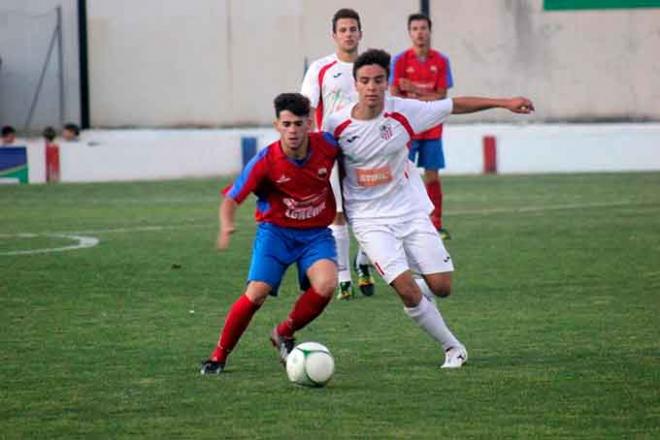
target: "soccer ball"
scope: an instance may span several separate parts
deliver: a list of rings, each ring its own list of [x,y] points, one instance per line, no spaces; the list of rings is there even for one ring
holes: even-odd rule
[[[306,342],[298,345],[289,353],[286,363],[286,368],[288,377],[291,382],[302,385],[316,387],[321,387],[329,382],[334,372],[334,360],[328,348],[321,344],[316,342]]]

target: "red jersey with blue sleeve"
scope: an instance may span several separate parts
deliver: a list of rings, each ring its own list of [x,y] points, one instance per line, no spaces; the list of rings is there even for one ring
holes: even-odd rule
[[[228,197],[241,204],[250,193],[254,193],[258,198],[255,214],[256,221],[270,223],[278,226],[292,228],[308,228],[327,227],[333,220],[336,214],[336,204],[329,181],[331,171],[340,150],[336,141],[328,132],[309,133],[308,156],[300,161],[289,158],[284,152],[280,141],[276,141],[260,151],[246,166],[234,183],[223,192]]]
[[[435,91],[439,89],[450,89],[453,85],[453,79],[448,57],[435,50],[431,49],[425,59],[421,59],[416,55],[415,50],[411,48],[397,55],[392,59],[391,66],[391,71],[390,84],[400,88],[399,84],[400,80],[404,78],[409,80],[416,86],[425,90],[431,91]],[[439,139],[442,137],[442,124],[415,136],[414,140]],[[414,98],[414,96],[409,96],[405,91],[401,90],[402,96],[407,97]]]

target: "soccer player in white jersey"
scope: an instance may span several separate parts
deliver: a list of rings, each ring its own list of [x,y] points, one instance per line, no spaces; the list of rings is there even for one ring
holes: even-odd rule
[[[325,129],[334,134],[343,152],[343,165],[345,172],[342,182],[345,212],[358,241],[383,279],[395,289],[403,302],[405,313],[433,338],[443,346],[445,353],[443,368],[459,368],[467,361],[467,350],[448,328],[439,311],[426,296],[446,297],[450,294],[453,266],[451,259],[429,217],[430,200],[420,193],[417,183],[411,176],[414,172],[408,159],[408,144],[415,134],[442,123],[450,114],[469,113],[495,108],[503,108],[515,113],[529,113],[534,110],[532,102],[525,98],[498,99],[475,97],[460,97],[427,102],[385,96],[389,76],[390,56],[383,50],[370,50],[361,54],[354,63],[353,73],[359,101],[328,117]],[[420,273],[423,278],[415,279],[412,272]]]
[[[332,36],[336,46],[335,53],[316,60],[311,64],[304,77],[301,92],[310,100],[313,110],[315,125],[318,130],[324,130],[327,116],[358,100],[353,77],[353,63],[358,55],[358,48],[362,35],[360,17],[356,11],[344,8],[337,11],[332,18]],[[343,211],[341,189],[339,185],[338,168],[336,164],[331,173],[331,182],[337,205],[337,214],[331,228],[337,245],[338,257],[338,265],[339,299],[349,299],[354,296],[350,268],[350,236]],[[374,282],[369,272],[369,266],[359,251],[355,266],[358,273],[358,284],[361,292],[368,297],[374,294]]]

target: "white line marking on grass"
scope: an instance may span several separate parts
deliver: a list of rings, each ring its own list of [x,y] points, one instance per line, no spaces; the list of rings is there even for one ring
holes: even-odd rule
[[[516,208],[490,208],[470,210],[461,210],[449,211],[447,215],[482,215],[504,213],[538,212],[554,210],[562,210],[615,207],[624,206],[648,205],[648,204],[637,202],[616,202],[612,203],[570,204],[557,205],[531,206]],[[171,229],[200,228],[213,227],[217,226],[217,223],[199,223],[195,224],[161,225],[126,227],[106,229],[101,229],[87,230],[68,232],[62,232],[62,234],[93,234],[126,233],[145,231],[159,231]]]
[[[52,237],[70,239],[78,242],[72,245],[59,247],[12,251],[6,252],[0,252],[0,255],[22,255],[46,253],[60,252],[86,248],[97,246],[100,240],[98,238],[85,236],[64,234],[15,234],[13,237],[26,238],[32,238],[41,235]],[[1,235],[0,237],[12,237],[11,235]]]
[[[190,228],[200,228],[212,226],[212,223],[204,224],[171,225],[165,226],[159,225],[132,227],[93,230],[50,233],[52,232],[32,233],[0,234],[0,238],[33,238],[39,236],[46,236],[60,238],[66,238],[76,240],[76,244],[62,247],[33,249],[4,252],[0,252],[0,255],[22,255],[57,252],[67,251],[92,247],[97,245],[100,241],[98,238],[85,236],[80,234],[130,233],[144,231],[159,231],[171,229]]]
[[[144,226],[128,227],[105,229],[90,230],[76,231],[71,233],[82,234],[95,234],[118,233],[128,233],[146,231],[146,232],[153,231],[159,231],[171,229],[194,228],[203,228],[213,226],[215,225],[211,223],[204,224],[194,224],[172,225],[160,225]]]
[[[197,228],[204,228],[215,226],[215,223],[201,223],[199,224],[161,225],[142,226],[101,229],[53,233],[45,232],[37,234],[30,233],[0,234],[0,238],[9,238],[13,237],[28,238],[40,235],[78,240],[77,244],[63,247],[4,252],[0,252],[0,255],[15,255],[58,252],[86,248],[96,246],[99,242],[99,238],[83,236],[79,234],[102,234],[159,231],[174,229]],[[515,213],[538,212],[558,210],[565,210],[635,206],[647,206],[656,207],[652,204],[639,202],[614,202],[610,203],[583,203],[537,206],[528,206],[516,208],[494,208],[448,211],[448,216],[459,215],[483,215],[507,213]]]

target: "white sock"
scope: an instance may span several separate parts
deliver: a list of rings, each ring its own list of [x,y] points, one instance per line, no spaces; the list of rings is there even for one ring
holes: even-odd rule
[[[344,282],[351,281],[350,260],[350,241],[348,229],[348,225],[329,225],[336,243],[337,251],[338,275],[338,282]]]
[[[405,313],[415,321],[417,325],[423,329],[434,339],[442,344],[444,350],[454,347],[462,345],[449,329],[445,323],[438,309],[423,295],[422,299],[416,307],[404,307]]]
[[[430,288],[423,278],[419,277],[415,277],[414,279],[420,289],[422,293],[428,300],[434,304],[436,304],[436,297],[435,295]]]
[[[358,251],[356,257],[356,261],[358,265],[371,265],[371,262],[369,258],[366,254],[362,249],[363,248],[358,248]]]

